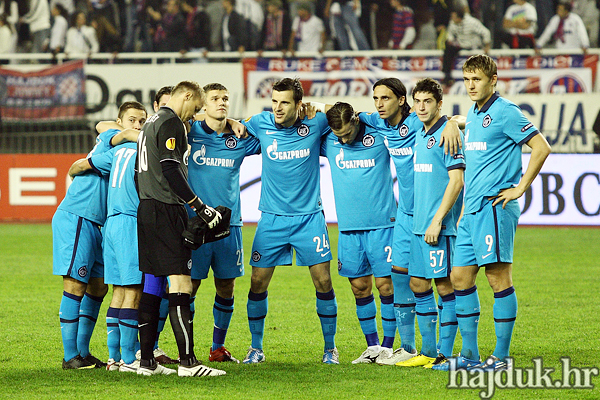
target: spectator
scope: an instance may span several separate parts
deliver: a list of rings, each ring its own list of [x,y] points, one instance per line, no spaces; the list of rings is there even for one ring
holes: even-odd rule
[[[179,0],[168,0],[166,4],[166,11],[162,16],[160,20],[160,29],[155,36],[156,50],[163,52],[174,52],[186,50],[187,46],[186,17],[181,13]]]
[[[109,53],[117,53],[121,51],[122,45],[122,40],[120,35],[112,24],[108,21],[104,15],[94,15],[90,25],[95,29],[99,45],[99,51]]]
[[[157,23],[151,16],[154,12],[154,8],[159,9],[161,4],[159,0],[132,0],[125,8],[126,15],[125,35],[123,48],[125,52],[130,52],[137,51],[138,47],[143,52],[149,52],[153,50],[153,45],[152,38],[155,31],[155,27]]]
[[[415,39],[416,33],[414,25],[414,14],[412,9],[404,5],[404,0],[390,0],[390,4],[394,10],[393,16],[392,35],[389,45],[390,48],[402,50],[413,47],[411,46]]]
[[[63,50],[65,46],[66,40],[66,36],[68,28],[69,28],[67,19],[68,15],[67,10],[58,2],[54,4],[51,10],[51,13],[54,19],[51,29],[50,36],[49,51],[55,55]]]
[[[569,50],[581,48],[585,53],[589,47],[589,39],[582,19],[577,15],[571,12],[572,8],[571,3],[565,2],[560,2],[556,8],[556,14],[550,20],[544,31],[537,41],[536,46],[536,53],[539,53],[541,49],[552,39],[556,49],[569,49]]]
[[[443,83],[448,86],[454,83],[451,74],[458,52],[463,49],[483,49],[486,54],[489,51],[491,43],[491,35],[489,30],[478,20],[465,12],[465,8],[461,7],[456,7],[450,14],[450,21],[447,32],[446,45],[443,56],[443,61],[442,70],[444,74],[444,79]]]
[[[209,16],[202,6],[194,5],[195,0],[189,0],[181,2],[181,8],[186,16],[186,25],[187,47],[189,51],[200,52],[204,52],[208,51],[210,47],[211,28],[211,22]]]
[[[77,12],[74,16],[74,20],[72,26],[68,29],[65,49],[66,55],[86,53],[88,56],[99,51],[99,45],[95,29],[92,27],[87,25],[87,18],[85,12]]]
[[[340,50],[351,50],[350,40],[347,29],[348,28],[352,34],[356,43],[358,50],[370,50],[369,44],[360,26],[357,11],[360,12],[360,0],[339,0],[339,3],[332,3],[332,0],[327,0],[324,11],[324,17],[327,18],[331,17],[333,24],[338,45]]]
[[[283,9],[282,0],[267,0],[267,12],[262,30],[261,40],[260,42],[259,51],[265,50],[268,51],[285,51],[289,42],[291,30],[291,23],[288,15]]]
[[[508,7],[504,16],[503,23],[503,42],[513,48],[535,48],[535,43],[534,34],[536,33],[537,25],[537,13],[535,7],[525,0],[513,0],[514,4]]]
[[[0,54],[10,54],[16,52],[16,33],[7,21],[7,14],[0,14]]]
[[[119,12],[118,7],[114,0],[87,0],[88,4],[88,12],[92,20],[96,15],[101,15],[105,16],[107,20],[116,30],[120,32],[120,25],[118,16]]]
[[[50,14],[48,0],[31,0],[29,3],[29,11],[24,16],[20,18],[20,22],[28,24],[32,42],[32,47],[31,52],[38,53],[45,51],[49,43],[50,27]]]
[[[424,20],[418,30],[417,39],[413,42],[412,49],[435,50],[437,47],[437,38],[438,34],[436,28],[434,24],[433,12],[428,9],[424,14]]]
[[[443,50],[445,46],[447,30],[450,20],[450,10],[446,1],[441,1],[431,0],[431,4],[430,7],[433,11],[434,20],[433,22],[436,29],[437,35],[437,43],[436,47]]]
[[[237,0],[235,9],[237,13],[243,17],[246,22],[246,26],[248,34],[247,37],[247,44],[246,49],[253,51],[258,49],[260,40],[262,27],[264,23],[264,11],[261,4],[261,0]]]
[[[247,33],[245,21],[242,16],[237,13],[234,9],[236,0],[222,0],[224,11],[223,19],[222,20],[221,27],[223,51],[235,51],[244,52],[247,46]]]
[[[323,21],[311,13],[311,8],[309,3],[300,3],[297,7],[297,15],[294,19],[292,25],[292,30],[288,46],[288,49],[294,57],[296,51],[318,52],[323,52],[325,41],[325,30]]]
[[[598,42],[597,40],[599,28],[599,11],[596,4],[600,1],[588,0],[577,0],[573,2],[573,7],[572,12],[580,16],[581,16],[587,31],[590,42],[590,47],[593,48],[598,47]]]

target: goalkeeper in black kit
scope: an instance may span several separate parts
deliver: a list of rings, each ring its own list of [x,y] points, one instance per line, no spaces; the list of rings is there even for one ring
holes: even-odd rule
[[[224,375],[225,371],[210,368],[202,364],[194,355],[193,328],[189,297],[192,292],[191,271],[191,247],[201,244],[207,231],[213,231],[210,236],[225,236],[229,228],[228,219],[224,220],[220,210],[225,214],[230,211],[224,207],[213,208],[203,203],[187,184],[187,167],[183,160],[187,150],[186,129],[184,123],[200,111],[204,103],[204,92],[196,82],[182,81],[173,88],[171,100],[152,116],[143,127],[138,140],[138,188],[140,200],[138,211],[139,264],[144,276],[144,288],[139,307],[139,329],[141,352],[141,360],[137,371],[138,375],[175,374],[174,370],[159,365],[154,358],[153,349],[159,318],[160,301],[169,280],[169,316],[179,351],[180,363],[177,372],[179,376],[213,376]],[[188,229],[186,203],[197,213],[198,219]]]

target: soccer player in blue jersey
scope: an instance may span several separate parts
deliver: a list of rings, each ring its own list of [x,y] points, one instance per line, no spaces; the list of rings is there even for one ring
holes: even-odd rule
[[[450,277],[457,222],[462,206],[463,173],[465,168],[464,157],[461,151],[454,155],[446,154],[438,145],[441,139],[441,133],[448,121],[447,117],[441,115],[443,89],[439,83],[429,78],[425,78],[417,83],[413,89],[413,107],[418,118],[423,124],[423,128],[418,132],[413,149],[414,157],[414,205],[413,224],[410,251],[411,260],[409,265],[410,287],[415,297],[417,319],[422,339],[421,354],[396,364],[400,366],[420,366],[431,367],[445,360],[445,354],[451,357],[457,328],[456,315],[454,311],[454,292],[450,281]],[[437,291],[443,302],[440,318],[440,344],[439,357],[436,345],[436,325],[438,314],[432,286],[432,278],[435,282]]]
[[[456,298],[456,313],[462,340],[460,356],[446,363],[433,367],[439,369],[476,367],[490,369],[502,369],[511,367],[508,362],[510,344],[517,313],[517,300],[512,279],[512,269],[514,238],[520,211],[517,200],[530,186],[551,150],[545,138],[525,116],[517,105],[501,97],[495,91],[497,80],[497,65],[488,55],[474,55],[463,64],[463,76],[468,95],[475,103],[467,114],[464,151],[466,164],[465,181],[464,212],[459,224],[451,278]],[[485,274],[494,293],[493,311],[496,337],[496,346],[492,354],[485,362],[481,364],[477,340],[480,305],[475,281],[480,267],[485,268]],[[524,143],[532,149],[529,163],[524,175],[522,169],[521,148]]]
[[[103,233],[103,254],[105,265],[105,283],[113,285],[112,300],[107,312],[107,344],[109,352],[108,371],[136,372],[139,364],[135,356],[138,331],[138,305],[142,290],[142,274],[139,270],[137,247],[137,229],[136,222],[139,200],[134,179],[134,169],[137,151],[137,142],[125,142],[103,153],[75,162],[69,170],[71,177],[92,169],[98,174],[109,177],[109,183],[107,203],[107,218]],[[143,105],[135,101],[122,103],[119,109],[119,116],[116,121],[123,130],[130,129],[138,133],[148,116]]]
[[[64,352],[63,369],[82,369],[107,366],[106,364],[90,354],[89,345],[91,337],[103,298],[109,288],[104,282],[104,267],[102,255],[102,236],[99,228],[104,225],[107,213],[107,199],[108,179],[95,174],[84,174],[75,178],[70,186],[64,199],[59,206],[52,219],[53,241],[53,274],[63,276],[63,293],[59,313]],[[87,157],[105,152],[124,140],[135,141],[138,135],[130,130],[120,132],[116,130],[108,130],[97,137],[96,144]],[[136,112],[131,109],[120,115],[121,121],[131,121],[132,126],[140,126],[138,117],[131,114]]]
[[[188,162],[188,181],[194,192],[203,194],[203,200],[211,204],[220,204],[231,209],[230,229],[231,233],[227,238],[214,242],[204,244],[198,249],[192,252],[192,270],[191,274],[193,286],[192,298],[194,297],[202,280],[207,279],[210,267],[213,271],[216,293],[213,308],[214,323],[212,344],[209,360],[223,362],[227,361],[238,362],[224,346],[226,336],[234,308],[234,291],[235,279],[244,275],[242,229],[239,175],[241,165],[245,157],[260,152],[260,144],[254,136],[238,139],[232,131],[227,119],[229,108],[229,92],[223,84],[214,83],[203,86],[206,96],[204,120],[192,122],[188,137],[188,143],[191,147]],[[187,212],[192,215],[191,210]]]
[[[390,158],[382,135],[380,131],[361,122],[350,104],[338,102],[329,109],[326,114],[329,125],[333,131],[323,139],[322,154],[328,158],[331,171],[339,230],[338,247],[338,270],[340,275],[348,278],[355,298],[357,316],[368,347],[353,363],[374,363],[383,348],[392,349],[396,328],[393,306],[393,288],[391,278],[393,231],[396,212],[396,204],[390,167]],[[381,345],[378,336],[376,318],[377,310],[373,294],[373,277],[381,300],[381,315],[384,332],[384,339]],[[365,213],[367,209],[376,211]]]
[[[259,208],[262,212],[257,228],[252,248],[251,262],[252,268],[251,285],[248,297],[247,309],[252,342],[244,363],[258,363],[264,361],[263,342],[265,318],[267,313],[268,286],[277,265],[292,265],[292,248],[296,253],[296,264],[302,266],[308,266],[316,291],[317,313],[320,319],[325,342],[322,362],[330,364],[338,364],[338,352],[335,346],[335,337],[337,321],[337,304],[331,281],[330,270],[331,250],[320,198],[320,169],[319,158],[321,138],[330,132],[325,115],[321,112],[313,119],[298,119],[298,112],[302,103],[303,89],[298,79],[285,78],[273,84],[272,101],[272,112],[263,112],[253,116],[244,121],[249,133],[260,141],[262,157],[262,184]]]

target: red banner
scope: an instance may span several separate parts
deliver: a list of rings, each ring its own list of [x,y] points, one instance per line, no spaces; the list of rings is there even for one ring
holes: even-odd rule
[[[31,221],[50,222],[56,209],[64,197],[70,181],[68,177],[68,170],[73,162],[86,156],[85,154],[49,154],[21,155],[0,155],[0,221],[4,222],[17,221]]]
[[[8,69],[0,68],[0,96],[1,116],[4,121],[37,120],[62,120],[79,119],[85,117],[85,77],[83,60],[77,60],[60,65],[33,72],[26,73]]]

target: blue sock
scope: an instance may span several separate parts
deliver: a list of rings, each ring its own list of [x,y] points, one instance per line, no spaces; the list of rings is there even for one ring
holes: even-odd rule
[[[167,319],[169,315],[169,304],[168,295],[169,294],[165,293],[161,300],[159,312],[159,318],[157,331],[156,338],[154,346],[154,349],[157,349],[159,345],[158,344],[160,335],[164,328]]]
[[[448,358],[452,356],[458,326],[455,309],[456,302],[454,293],[449,294],[444,296],[440,296],[440,302],[444,304],[439,306],[440,312],[440,341],[439,352]]]
[[[437,357],[436,340],[436,333],[438,313],[432,287],[428,291],[422,292],[414,293],[416,302],[416,314],[420,332],[422,337],[421,353],[428,357]]]
[[[265,320],[268,310],[268,291],[261,293],[254,293],[249,290],[247,306],[247,312],[250,332],[252,337],[251,348],[262,349],[263,347],[263,343]]]
[[[356,300],[356,311],[359,322],[368,346],[374,346],[380,344],[377,331],[376,318],[376,314],[377,310],[373,294],[366,297],[354,299]]]
[[[441,318],[443,311],[443,302],[442,298],[443,297],[438,294],[437,302],[438,306],[438,332],[440,332],[436,346],[439,354],[442,342],[442,337],[441,333],[442,331],[441,322],[442,324]]]
[[[135,354],[139,346],[138,337],[138,309],[121,309],[119,315],[119,321],[121,336],[120,344],[122,355],[122,359],[126,364],[130,364],[134,362],[136,358]]]
[[[234,309],[234,297],[228,299],[222,298],[216,293],[213,308],[213,313],[214,321],[213,336],[212,351],[224,345],[228,329]]]
[[[465,290],[455,290],[456,302],[455,308],[458,325],[462,339],[462,343],[461,356],[471,360],[477,361],[480,357],[479,353],[477,336],[478,332],[478,324],[480,316],[480,304],[476,285]]]
[[[380,295],[381,307],[381,313],[382,325],[384,336],[382,343],[382,346],[388,348],[393,348],[394,341],[397,329],[393,303],[394,303],[394,295],[384,296]]]
[[[79,319],[79,310],[82,297],[65,292],[63,292],[59,311],[59,315],[62,339],[64,351],[64,360],[69,361],[70,360],[79,354],[77,347],[77,338]]]
[[[119,316],[120,310],[121,309],[117,308],[109,307],[107,311],[106,317],[107,333],[107,343],[109,358],[118,361],[121,359],[120,344]]]
[[[513,286],[500,292],[494,294],[495,301],[493,307],[493,311],[495,326],[496,337],[497,339],[496,346],[493,355],[502,360],[509,356],[509,350],[514,326],[517,314],[517,299],[514,287]]]
[[[332,349],[336,347],[335,340],[335,336],[337,329],[337,310],[338,310],[336,297],[333,288],[328,292],[323,293],[321,292],[316,292],[316,309],[320,320],[324,341],[324,349]]]
[[[190,310],[192,318],[192,320],[194,319],[195,315],[195,302],[196,296],[192,297],[190,297]]]
[[[103,299],[103,297],[98,297],[85,293],[80,305],[79,314],[79,324],[77,334],[77,346],[79,353],[82,357],[85,357],[91,353],[89,347],[91,338],[98,316]]]
[[[402,348],[411,353],[415,352],[416,347],[415,342],[415,304],[414,295],[409,285],[410,278],[406,272],[401,272],[393,269],[391,274],[394,290],[394,311]]]

